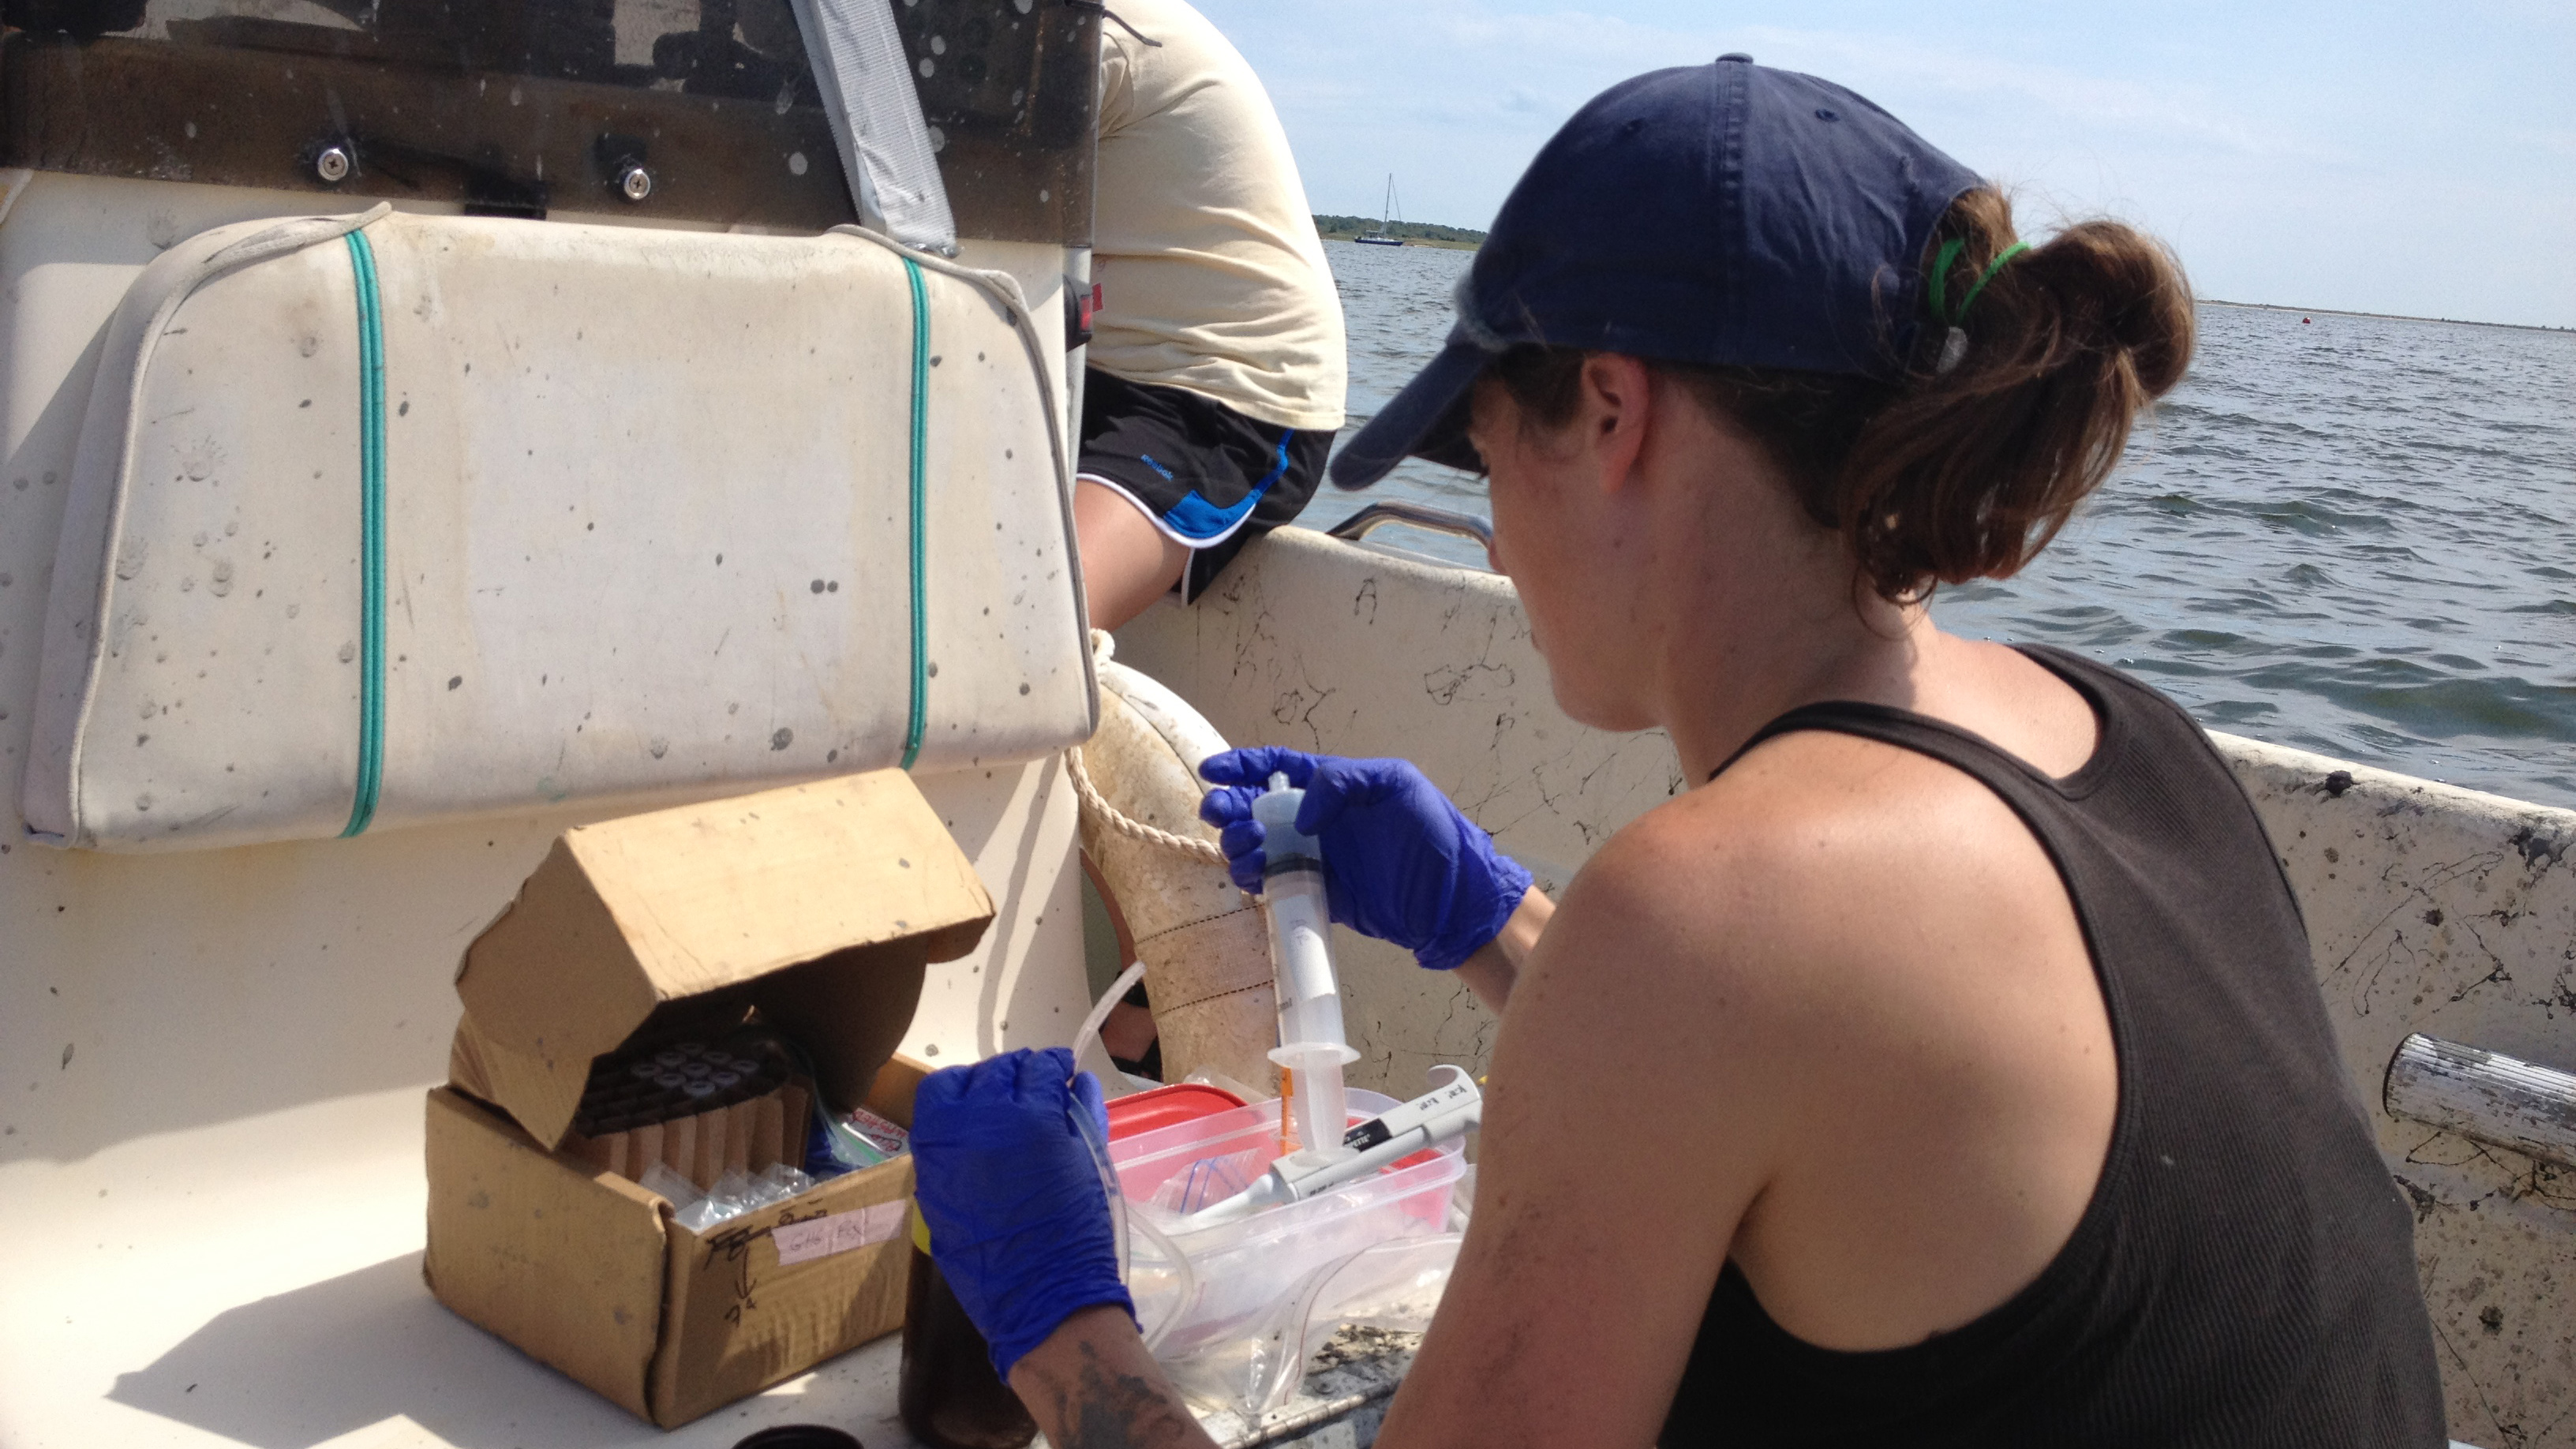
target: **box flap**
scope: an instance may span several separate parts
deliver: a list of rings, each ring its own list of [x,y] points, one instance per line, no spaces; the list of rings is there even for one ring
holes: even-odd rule
[[[542,1143],[560,1144],[574,1117],[592,1062],[652,1023],[699,1008],[757,1006],[813,1056],[819,1088],[838,1107],[856,1104],[909,1025],[925,962],[953,960],[971,950],[994,914],[989,894],[908,776],[890,769],[613,820],[566,831],[511,904],[467,949],[455,984],[466,1009],[451,1060],[472,1065],[470,1088],[505,1110]]]

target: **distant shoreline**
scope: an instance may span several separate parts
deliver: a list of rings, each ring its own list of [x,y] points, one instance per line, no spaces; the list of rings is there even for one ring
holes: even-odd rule
[[[1480,249],[1480,244],[1473,242],[1429,239],[1417,237],[1402,237],[1402,243],[1408,246],[1453,250],[1475,251]],[[1359,233],[1354,231],[1328,231],[1319,233],[1320,240],[1331,241],[1356,242]]]
[[[1410,245],[1476,251],[1487,236],[1483,231],[1438,224],[1337,214],[1315,213],[1311,218],[1322,240],[1356,241],[1360,235],[1384,232]]]
[[[2518,324],[2404,314],[2382,314],[2317,307],[2303,307],[2233,301],[2204,297],[2196,299],[2201,304],[2313,316],[2318,315],[2351,317],[2378,320],[2407,320],[2466,326],[2560,333],[2576,332],[2576,327],[2558,327],[2541,324]]]
[[[2561,334],[2576,333],[2576,328],[2535,324],[2521,324],[2407,314],[2382,314],[2343,309],[2244,302],[2203,296],[2195,301],[2208,305],[2312,316],[2322,315],[2380,320],[2397,320]],[[1444,226],[1436,229],[1453,235],[1429,238],[1411,230],[1424,224],[1395,223],[1392,229],[1406,245],[1468,251],[1479,251],[1484,234]],[[1375,222],[1353,225],[1350,218],[1317,216],[1319,238],[1326,241],[1355,242],[1360,234],[1378,230]]]

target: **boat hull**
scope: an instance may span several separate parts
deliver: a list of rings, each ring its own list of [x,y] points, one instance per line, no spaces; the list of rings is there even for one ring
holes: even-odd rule
[[[718,1446],[782,1420],[859,1423],[870,1444],[897,1444],[891,1340],[670,1435],[642,1424],[438,1308],[421,1286],[423,1087],[444,1077],[458,956],[565,828],[595,814],[561,808],[359,838],[141,857],[49,850],[23,842],[14,786],[26,760],[39,635],[71,455],[103,327],[131,279],[168,243],[230,220],[310,211],[308,195],[42,174],[0,225],[0,772],[0,1087],[0,1194],[12,1231],[0,1240],[0,1442],[134,1445],[520,1442]],[[2298,888],[2353,1083],[2418,1206],[2418,1253],[2438,1328],[2455,1435],[2483,1445],[2576,1447],[2576,1181],[2535,1161],[2378,1114],[2379,1071],[2412,1029],[2562,1066],[2576,1064],[2576,816],[2222,737]],[[1121,658],[1171,684],[1233,740],[1415,757],[1554,888],[1615,828],[1684,787],[1662,738],[1586,731],[1557,713],[1510,585],[1499,579],[1286,529],[1255,548],[1195,607],[1156,607],[1121,633]],[[999,916],[979,952],[934,975],[904,1051],[940,1063],[1066,1038],[1085,1006],[1073,789],[1058,762],[932,775],[920,783],[995,898]],[[1417,1088],[1431,1063],[1485,1061],[1495,1022],[1449,977],[1420,972],[1402,952],[1343,937],[1346,1017],[1362,1026],[1356,1085]],[[984,252],[1038,294],[1063,267],[1053,247]]]

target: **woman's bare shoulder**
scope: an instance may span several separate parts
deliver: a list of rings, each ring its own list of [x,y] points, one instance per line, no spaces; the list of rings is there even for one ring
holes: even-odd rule
[[[1977,782],[1926,757],[1856,737],[1812,732],[1769,740],[1715,780],[1661,805],[1617,832],[1579,873],[1549,931],[1589,976],[1606,970],[1682,999],[1718,994],[1759,1033],[1849,1030],[1854,1015],[1831,1004],[1923,989],[1909,949],[1931,922],[1956,922],[1961,897],[2059,890],[2042,854],[2006,806]]]

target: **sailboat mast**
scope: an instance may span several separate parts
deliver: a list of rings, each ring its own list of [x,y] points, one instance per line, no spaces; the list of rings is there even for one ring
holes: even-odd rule
[[[1382,202],[1381,225],[1354,238],[1358,243],[1372,245],[1401,246],[1405,244],[1402,239],[1391,234],[1391,223],[1398,213],[1395,185],[1393,175],[1389,172]]]

